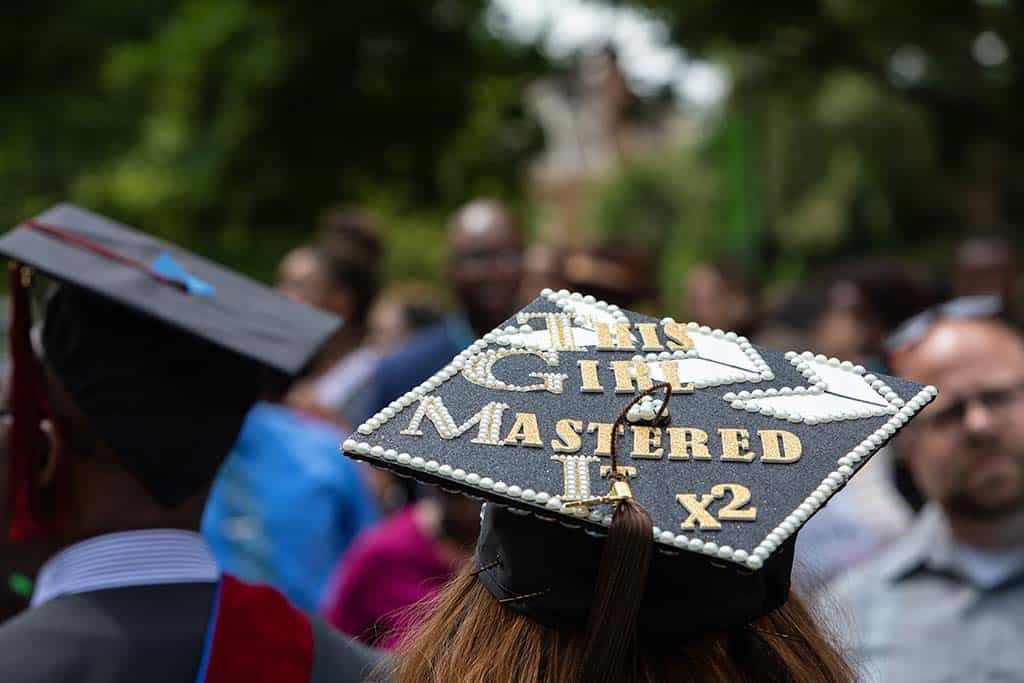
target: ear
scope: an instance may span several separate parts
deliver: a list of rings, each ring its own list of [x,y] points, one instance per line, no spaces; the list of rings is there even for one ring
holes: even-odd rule
[[[40,445],[39,460],[39,468],[35,475],[35,484],[37,488],[44,489],[53,485],[55,480],[60,442],[58,433],[52,421],[46,418],[40,422],[39,431],[43,438]]]

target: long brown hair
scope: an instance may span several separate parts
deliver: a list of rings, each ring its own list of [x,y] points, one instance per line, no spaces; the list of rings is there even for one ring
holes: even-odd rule
[[[584,680],[586,644],[582,633],[548,628],[498,603],[468,569],[455,578],[438,596],[423,607],[430,615],[404,638],[398,650],[399,661],[390,678],[396,683],[508,683],[573,683]],[[783,606],[747,625],[694,638],[680,638],[668,642],[640,641],[627,680],[642,683],[683,680],[715,683],[757,681],[844,683],[854,681],[854,673],[826,637],[800,599],[793,592]],[[697,616],[680,614],[680,620]]]

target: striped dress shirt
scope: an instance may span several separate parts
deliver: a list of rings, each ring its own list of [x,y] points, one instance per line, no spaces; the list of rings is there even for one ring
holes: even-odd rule
[[[94,537],[69,546],[49,559],[40,570],[31,602],[33,608],[60,596],[113,588],[184,583],[211,583],[219,580],[220,572],[211,552],[201,535],[195,532],[175,529],[150,529],[112,533]]]

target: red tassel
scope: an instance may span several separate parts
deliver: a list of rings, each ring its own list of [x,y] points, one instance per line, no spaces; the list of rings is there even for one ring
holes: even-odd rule
[[[11,522],[8,541],[21,541],[42,537],[56,529],[59,518],[57,491],[62,490],[68,476],[67,464],[58,449],[57,476],[52,490],[44,493],[35,485],[34,478],[41,464],[32,457],[39,440],[46,438],[38,427],[45,418],[54,423],[46,394],[42,370],[31,344],[31,311],[29,297],[29,270],[12,263],[10,281],[11,300],[10,347],[12,363],[11,384],[11,404],[13,419],[10,434],[10,487],[8,501]]]

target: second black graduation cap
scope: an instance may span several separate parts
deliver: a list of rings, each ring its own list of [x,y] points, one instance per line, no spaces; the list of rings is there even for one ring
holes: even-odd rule
[[[285,376],[298,374],[336,329],[340,321],[187,251],[80,208],[65,203],[23,223],[0,238],[0,254],[43,273],[57,283],[47,300],[38,349],[58,381],[125,466],[161,504],[172,506],[193,494],[198,484],[208,481],[236,438],[246,413],[265,388],[263,367]]]
[[[87,291],[288,376],[298,373],[341,323],[337,318],[291,300],[261,284],[178,247],[71,204],[59,204],[0,238],[0,253],[68,285]],[[172,286],[153,277],[154,272],[178,286]]]
[[[485,513],[476,562],[491,592],[528,616],[551,624],[578,622],[585,616],[591,589],[579,557],[591,568],[597,560],[586,534],[566,535],[566,525],[601,535],[612,522],[612,506],[591,500],[606,494],[612,426],[637,394],[661,382],[674,388],[661,421],[655,421],[658,405],[639,403],[626,415],[616,466],[628,477],[634,499],[651,515],[659,555],[676,555],[652,564],[652,583],[673,584],[679,603],[658,587],[651,612],[692,608],[717,614],[716,627],[745,622],[779,605],[788,592],[794,535],[856,471],[936,394],[935,388],[871,373],[861,366],[808,352],[782,353],[753,345],[743,336],[697,324],[647,317],[578,293],[545,291],[521,312],[456,356],[444,369],[361,425],[343,447],[350,456],[503,506]],[[697,570],[714,565],[733,569],[713,575],[714,589]],[[545,591],[539,598],[517,603],[515,594]],[[528,514],[522,523],[502,509]]]

